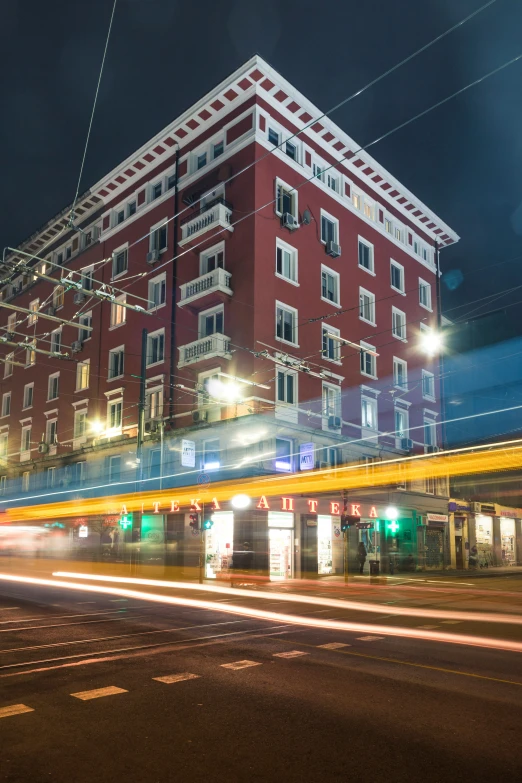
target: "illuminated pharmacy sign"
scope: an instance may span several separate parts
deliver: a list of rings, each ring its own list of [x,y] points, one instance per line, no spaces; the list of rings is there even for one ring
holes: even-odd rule
[[[263,495],[251,501],[257,510],[294,512],[314,514],[328,514],[332,516],[339,516],[344,513],[356,517],[375,519],[379,517],[377,506],[359,503],[347,503],[345,509],[342,501],[332,501],[326,498],[321,499],[285,497],[274,498]],[[193,497],[189,506],[182,507],[177,499],[154,501],[141,505],[141,513],[165,514],[187,511],[197,512],[229,510],[229,502],[219,501],[217,497],[212,498],[209,502],[203,501],[201,497]],[[121,517],[126,517],[129,513],[125,503],[121,508]]]

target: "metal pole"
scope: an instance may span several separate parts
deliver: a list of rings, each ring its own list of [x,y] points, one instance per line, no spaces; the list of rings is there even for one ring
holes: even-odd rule
[[[140,391],[138,407],[138,427],[137,436],[136,457],[138,464],[138,490],[141,486],[143,478],[143,446],[145,418],[146,384],[146,371],[147,349],[147,343],[148,333],[147,329],[142,329],[142,335],[141,358],[140,383]]]
[[[204,571],[205,549],[205,531],[203,527],[204,521],[204,503],[202,503],[201,519],[200,532],[200,542],[199,565],[199,583],[202,584],[204,579]]]

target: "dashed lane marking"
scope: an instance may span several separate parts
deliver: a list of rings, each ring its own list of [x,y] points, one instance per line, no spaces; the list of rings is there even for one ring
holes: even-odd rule
[[[129,600],[127,599],[109,599],[111,603],[112,602],[126,602]]]
[[[3,718],[19,714],[32,712],[35,710],[23,704],[18,704],[6,707],[0,708],[0,718]]]
[[[108,687],[96,689],[69,694],[73,697],[84,701],[98,698],[106,696],[129,692],[127,690],[113,686],[108,686]]]
[[[358,637],[357,640],[362,641],[368,641],[381,640],[385,638],[386,637],[378,636],[373,636],[372,635],[368,636]]]
[[[181,674],[176,674],[153,678],[153,680],[167,684],[170,684],[188,680],[195,679],[200,677],[200,675],[189,673],[179,673]]]
[[[317,646],[320,648],[330,650],[335,650],[350,646],[352,646],[346,643],[335,642],[325,644]]]
[[[0,611],[5,611],[16,610],[20,608],[21,607],[2,607],[4,608],[0,608]]]
[[[239,661],[227,664],[221,664],[222,668],[225,668],[233,670],[237,670],[249,667],[261,665],[261,663],[248,660]]]
[[[417,627],[422,628],[428,630],[435,629],[439,627],[439,625],[433,625],[427,624],[429,625],[422,625]]]
[[[292,658],[311,654],[309,653],[297,650],[293,650],[293,651],[284,652],[280,653],[275,653],[273,657],[288,658]]]
[[[461,622],[462,621],[454,620],[444,620],[440,622],[443,624],[452,624],[450,625],[460,624]]]

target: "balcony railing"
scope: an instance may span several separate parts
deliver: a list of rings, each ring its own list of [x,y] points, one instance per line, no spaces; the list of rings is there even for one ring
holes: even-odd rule
[[[230,287],[231,274],[223,269],[218,268],[210,272],[180,286],[181,292],[181,298],[177,305],[182,306],[207,295],[217,292],[222,292],[230,296],[233,293]]]
[[[184,220],[181,225],[182,233],[182,237],[179,244],[183,245],[213,228],[220,227],[233,231],[233,227],[231,225],[232,205],[221,197],[219,197],[205,204],[197,213],[192,215]]]
[[[228,359],[233,358],[230,349],[230,338],[221,334],[214,334],[179,347],[179,367],[183,367],[209,358],[220,357]]]

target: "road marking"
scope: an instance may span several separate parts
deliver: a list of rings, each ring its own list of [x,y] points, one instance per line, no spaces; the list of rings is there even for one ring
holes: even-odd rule
[[[422,626],[418,626],[418,627],[429,630],[432,629],[438,628],[440,626],[438,625],[420,625]]]
[[[323,649],[334,650],[343,648],[351,645],[345,643],[335,642],[331,642],[333,643],[322,644],[324,645],[319,645],[318,647]]]
[[[274,654],[273,657],[288,658],[292,658],[305,655],[311,654],[303,651],[293,650],[293,651],[278,653]]]
[[[79,606],[80,605],[94,604],[97,602],[93,601],[84,601],[82,602],[77,602]]]
[[[381,640],[385,638],[386,637],[378,636],[373,636],[369,635],[371,636],[357,637],[357,640],[364,641],[368,641]]]
[[[261,663],[248,660],[239,661],[232,663],[220,665],[224,668],[233,670],[237,670],[245,668],[254,666],[261,665]]]
[[[424,580],[429,583],[440,584],[449,584],[471,586],[475,586],[475,583],[468,583],[462,582],[443,580]]]
[[[17,704],[6,707],[0,708],[0,718],[4,718],[10,716],[34,711],[34,709],[27,706],[23,704]]]
[[[159,677],[152,678],[153,680],[167,684],[168,684],[199,678],[200,675],[189,673],[183,673],[179,674],[176,674]]]
[[[126,602],[129,600],[127,599],[109,599],[111,603],[112,602]]]
[[[85,691],[69,694],[73,697],[82,700],[89,700],[111,695],[128,692],[127,690],[113,686],[108,686],[108,687]]]
[[[443,624],[450,624],[452,625],[461,623],[461,621],[453,620],[445,620],[440,622]]]
[[[0,611],[7,611],[19,609],[21,607],[3,607],[5,608],[0,608]]]

